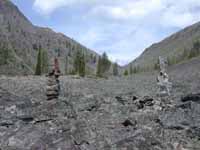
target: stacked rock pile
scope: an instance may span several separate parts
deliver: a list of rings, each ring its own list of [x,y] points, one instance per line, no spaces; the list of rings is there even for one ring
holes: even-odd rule
[[[53,74],[52,76],[48,76],[47,84],[46,88],[46,92],[47,100],[53,100],[58,99],[59,95],[59,82],[58,78],[56,78]]]
[[[172,87],[172,83],[170,82],[169,81],[169,77],[166,70],[167,64],[167,62],[161,57],[159,57],[159,63],[160,71],[158,76],[157,77],[157,83],[159,87],[158,95],[161,96],[170,96],[170,92]]]

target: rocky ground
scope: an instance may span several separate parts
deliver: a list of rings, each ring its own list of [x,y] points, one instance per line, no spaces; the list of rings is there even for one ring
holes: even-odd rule
[[[173,83],[172,94],[170,97],[161,98],[157,96],[156,76],[157,72],[140,74],[125,78],[96,79],[92,78],[61,77],[61,93],[59,99],[54,101],[46,101],[45,91],[46,77],[35,77],[31,76],[23,77],[0,77],[0,149],[3,150],[186,150],[200,150],[200,74],[198,68],[200,68],[200,59],[195,59],[185,65],[185,63],[169,68],[170,79]]]

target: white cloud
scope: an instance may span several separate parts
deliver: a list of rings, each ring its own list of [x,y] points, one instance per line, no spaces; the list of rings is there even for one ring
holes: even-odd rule
[[[162,25],[165,26],[179,27],[183,27],[196,21],[199,20],[200,12],[193,11],[194,8],[200,7],[200,0],[175,0],[177,1],[171,0],[119,0],[115,1],[111,0],[58,0],[35,0],[33,7],[40,13],[44,15],[51,15],[53,12],[62,7],[72,6],[76,6],[78,5],[82,7],[86,6],[90,6],[86,12],[82,15],[86,18],[95,17],[99,19],[107,18],[113,21],[118,21],[122,20],[131,21],[142,21],[147,18],[153,16],[152,21],[156,21]]]
[[[194,23],[200,19],[199,16],[196,16],[191,13],[187,12],[180,14],[182,13],[176,13],[168,12],[164,14],[162,19],[161,22],[162,25],[168,27],[176,27],[180,28],[185,27]]]
[[[161,2],[161,0],[142,0],[138,1],[130,0],[125,0],[127,1],[116,4],[114,1],[112,4],[113,5],[100,4],[95,7],[93,7],[89,13],[89,16],[103,16],[107,18],[116,19],[136,19],[140,19],[144,17],[149,14],[159,10],[162,9]]]
[[[82,0],[35,0],[33,5],[36,10],[42,14],[46,15],[50,15],[52,13],[56,10],[62,7],[65,7],[76,3],[79,2],[84,1]]]
[[[166,27],[175,27],[182,28],[192,24],[198,21],[199,21],[200,17],[200,11],[195,11],[197,10],[195,9],[200,7],[200,1],[198,0],[185,0],[179,1],[167,0],[163,0],[163,6],[164,4],[166,8],[162,13],[161,11],[161,16],[160,21],[161,25],[165,26]]]
[[[92,8],[92,10],[88,13],[88,17],[92,17],[91,16],[100,18],[99,16],[110,19],[112,21],[117,21],[124,20],[129,22],[130,23],[134,21],[141,22],[139,21],[144,22],[145,20],[143,19],[151,18],[152,22],[156,21],[159,25],[159,23],[165,27],[177,27],[181,28],[193,23],[199,20],[200,12],[194,11],[200,8],[200,0],[175,0],[177,1],[171,0],[141,0],[135,1],[131,0],[127,0],[127,1],[117,5],[113,1],[113,5],[100,5],[100,4],[97,6]]]
[[[52,12],[58,8],[63,7],[61,6],[66,5],[66,1],[64,0],[51,0],[53,1],[45,0],[35,0],[34,4],[34,8],[39,12],[42,14],[43,14],[47,15],[52,13]]]
[[[76,24],[70,24],[75,29],[79,29],[78,35],[74,33],[75,38],[88,47],[92,49],[98,50],[98,52],[107,51],[110,57],[113,61],[117,61],[121,64],[137,57],[146,47],[155,42],[157,42],[170,33],[175,32],[174,28],[180,29],[192,24],[200,20],[200,0],[34,0],[34,8],[43,15],[50,15],[60,8],[65,7],[72,7],[70,15],[76,15]],[[77,8],[82,8],[88,8],[86,9],[82,9],[81,13],[77,13]],[[84,24],[88,24],[87,25],[83,27]],[[165,32],[166,30],[170,32]]]
[[[40,13],[44,15],[50,15],[55,11],[60,8],[69,6],[74,5],[74,6],[77,5],[93,5],[100,2],[99,0],[34,0],[33,6],[35,10],[36,10]]]

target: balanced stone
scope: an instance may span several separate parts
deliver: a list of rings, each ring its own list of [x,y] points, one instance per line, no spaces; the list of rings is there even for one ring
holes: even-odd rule
[[[165,60],[161,57],[159,57],[159,61],[160,71],[158,76],[157,77],[157,83],[159,87],[158,95],[159,94],[161,96],[170,96],[170,92],[172,85],[171,81],[170,83],[169,81],[169,77],[166,71],[166,68],[167,64]]]
[[[47,100],[53,100],[58,99],[59,95],[59,84],[58,79],[54,74],[50,74],[48,77],[47,81],[46,92]]]

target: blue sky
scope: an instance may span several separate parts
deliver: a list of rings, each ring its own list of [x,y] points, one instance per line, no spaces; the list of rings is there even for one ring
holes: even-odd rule
[[[177,31],[200,20],[200,0],[12,0],[30,21],[34,24],[40,26],[49,27],[57,32],[61,32],[70,37],[78,41],[89,48],[99,53],[106,52],[111,60],[117,62],[122,65],[126,64],[140,55],[144,50],[146,48],[152,44],[158,42],[164,38]]]

